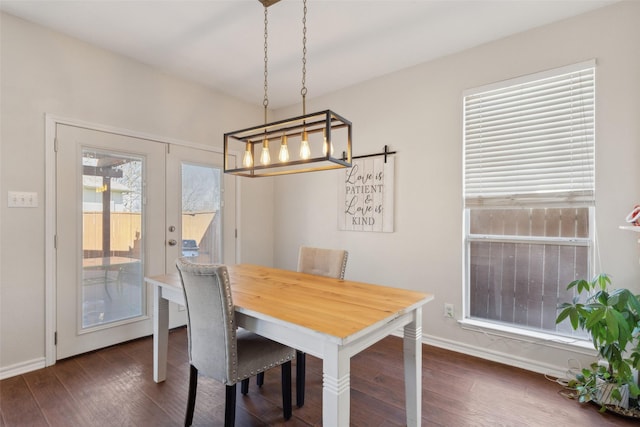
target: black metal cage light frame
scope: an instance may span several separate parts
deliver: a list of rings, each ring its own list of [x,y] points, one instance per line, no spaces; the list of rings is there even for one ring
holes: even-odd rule
[[[224,133],[224,172],[241,176],[252,177],[272,176],[349,167],[352,161],[352,123],[331,110],[326,110],[231,132]],[[269,157],[275,159],[264,164],[260,161],[263,151],[268,149]],[[309,150],[304,153],[305,135]],[[287,157],[282,154],[283,150],[289,151]]]
[[[274,122],[267,123],[268,98],[267,94],[268,56],[267,8],[280,0],[259,0],[264,6],[264,110],[265,124],[231,132],[224,133],[224,173],[248,177],[272,176],[350,167],[352,162],[352,123],[329,109],[311,114],[306,114],[306,27],[307,1],[303,0],[303,34],[302,87],[301,91],[303,115]]]

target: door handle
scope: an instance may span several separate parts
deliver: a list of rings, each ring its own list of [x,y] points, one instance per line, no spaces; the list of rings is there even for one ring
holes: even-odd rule
[[[170,246],[174,246],[178,243],[177,242],[175,239],[172,239],[168,240],[169,247]]]

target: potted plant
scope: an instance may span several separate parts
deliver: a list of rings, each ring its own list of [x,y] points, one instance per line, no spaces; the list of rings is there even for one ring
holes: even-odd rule
[[[600,404],[603,412],[608,404],[628,409],[628,397],[637,398],[640,393],[640,389],[633,375],[640,367],[640,296],[635,295],[627,289],[618,289],[610,290],[611,280],[607,274],[600,274],[590,281],[582,279],[571,282],[566,289],[576,288],[577,294],[571,303],[564,303],[557,307],[560,311],[556,320],[557,324],[568,318],[574,330],[582,329],[588,332],[601,360],[582,370],[568,383],[575,391],[580,402],[594,401]]]

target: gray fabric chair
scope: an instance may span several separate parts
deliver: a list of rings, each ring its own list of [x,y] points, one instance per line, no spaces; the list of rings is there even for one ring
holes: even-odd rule
[[[299,250],[298,263],[297,271],[316,275],[344,279],[348,255],[347,250],[329,249],[302,246]],[[306,354],[298,350],[296,352],[296,405],[301,408],[304,404],[305,393],[306,359]]]
[[[198,373],[226,384],[225,426],[233,426],[235,421],[236,383],[242,382],[242,393],[247,394],[249,378],[281,364],[282,374],[282,393],[284,418],[288,420],[291,416],[291,361],[295,356],[296,350],[237,327],[228,272],[225,265],[192,264],[187,257],[177,259],[176,264],[183,285],[187,311],[190,370],[189,391],[185,422],[185,427],[192,424],[196,395]]]

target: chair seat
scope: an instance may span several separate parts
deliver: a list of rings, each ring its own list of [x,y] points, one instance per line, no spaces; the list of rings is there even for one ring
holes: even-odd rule
[[[238,357],[238,369],[235,382],[239,382],[244,379],[254,376],[259,373],[280,365],[295,358],[295,350],[243,329],[237,329],[237,335]]]

